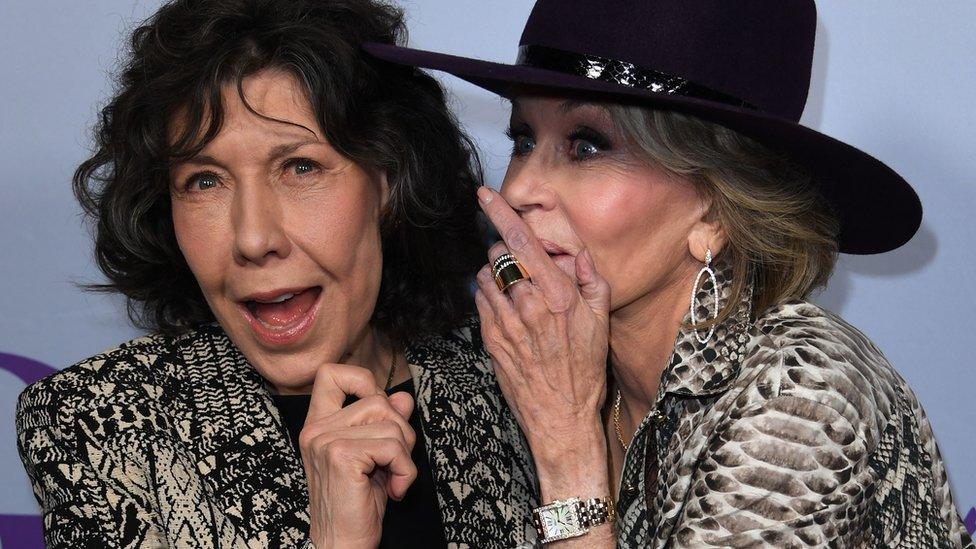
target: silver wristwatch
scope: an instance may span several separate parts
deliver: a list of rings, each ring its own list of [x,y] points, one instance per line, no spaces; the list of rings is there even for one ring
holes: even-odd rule
[[[587,533],[592,526],[615,521],[615,507],[612,499],[608,497],[583,500],[573,498],[554,502],[532,510],[533,522],[535,526],[541,543],[546,543],[569,538],[581,536]]]

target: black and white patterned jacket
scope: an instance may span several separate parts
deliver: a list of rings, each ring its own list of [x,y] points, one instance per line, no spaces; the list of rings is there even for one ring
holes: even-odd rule
[[[812,303],[800,301],[779,305],[752,319],[749,290],[706,345],[699,344],[690,328],[680,331],[653,408],[640,425],[626,454],[619,499],[618,547],[688,548],[731,547],[943,548],[974,547],[954,505],[945,470],[931,427],[915,396],[877,348],[858,330]],[[710,282],[698,292],[698,318],[706,318],[712,306]],[[717,273],[720,297],[725,304],[731,286],[727,270]]]
[[[49,547],[145,547],[220,548],[299,547],[307,543],[308,503],[305,473],[264,383],[219,327],[207,326],[173,339],[154,335],[135,340],[66,369],[25,389],[17,409],[19,450],[44,515],[45,537]],[[497,389],[475,320],[452,334],[414,342],[406,349],[447,541],[454,547],[505,548],[535,541],[529,513],[535,502],[534,473],[520,432]]]

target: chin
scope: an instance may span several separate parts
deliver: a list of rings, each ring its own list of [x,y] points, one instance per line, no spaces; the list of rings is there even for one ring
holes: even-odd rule
[[[252,358],[246,350],[240,349],[253,367],[271,386],[277,393],[310,393],[317,373],[318,365],[333,362],[315,357],[319,353],[295,352],[270,354],[259,352]]]
[[[337,345],[330,345],[326,338],[312,330],[305,339],[298,344],[286,346],[268,345],[255,336],[249,325],[240,320],[229,322],[219,319],[222,326],[230,339],[256,371],[278,392],[309,393],[319,365],[338,361],[339,352],[329,353],[326,349],[338,347]],[[313,340],[318,344],[312,345]]]

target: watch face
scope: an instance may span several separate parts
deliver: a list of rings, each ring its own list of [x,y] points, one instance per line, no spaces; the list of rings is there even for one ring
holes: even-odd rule
[[[577,515],[572,505],[560,505],[546,509],[540,513],[540,518],[547,538],[551,538],[571,535],[580,532],[580,527]]]

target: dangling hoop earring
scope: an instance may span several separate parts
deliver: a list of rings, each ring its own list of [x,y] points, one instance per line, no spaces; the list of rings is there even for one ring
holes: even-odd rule
[[[703,338],[699,337],[699,332],[697,327],[698,323],[696,312],[696,299],[700,281],[703,275],[707,275],[711,278],[714,307],[714,309],[711,315],[713,321],[718,318],[719,304],[718,283],[713,269],[711,268],[712,256],[711,250],[707,248],[705,260],[705,265],[699,272],[696,278],[691,291],[690,310],[690,316],[696,340],[702,345],[707,344],[713,335],[715,330],[714,321],[710,328],[707,335]]]

